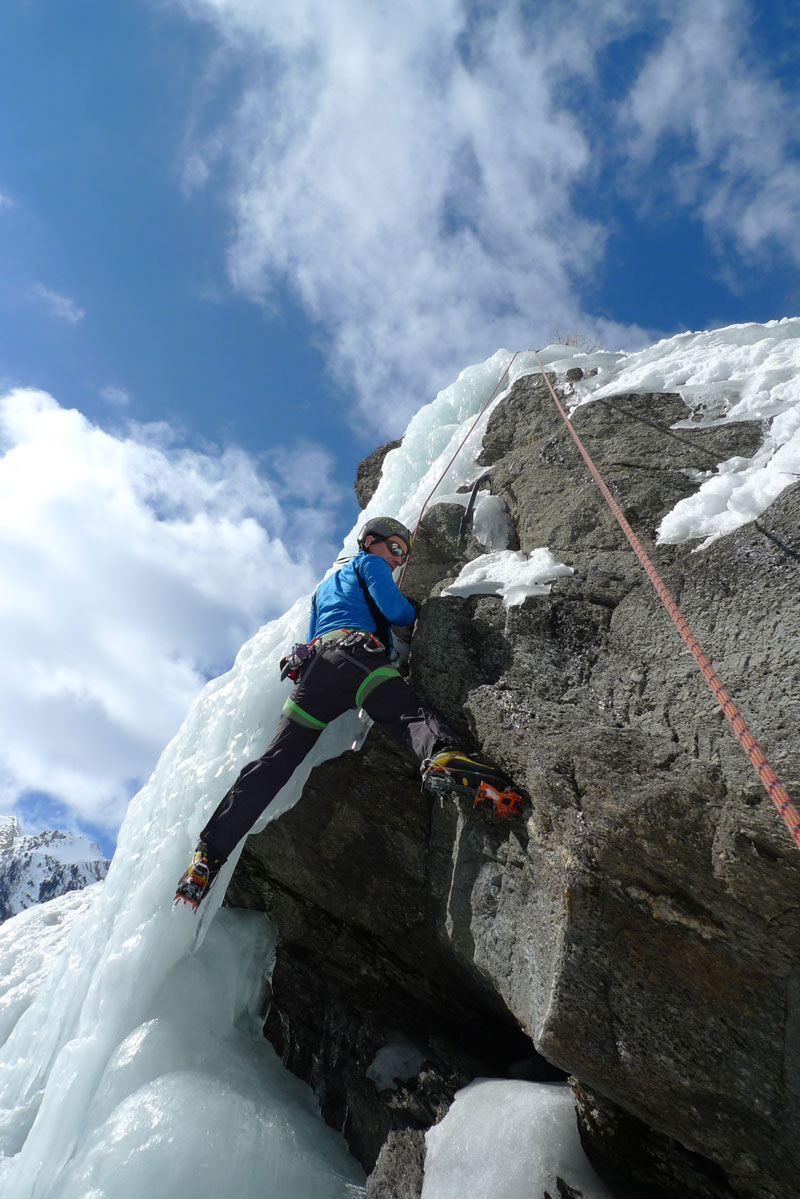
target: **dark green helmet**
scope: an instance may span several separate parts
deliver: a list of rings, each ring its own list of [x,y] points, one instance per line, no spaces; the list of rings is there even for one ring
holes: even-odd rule
[[[376,517],[367,521],[361,529],[358,535],[358,545],[362,549],[364,540],[369,534],[384,540],[393,536],[401,537],[406,543],[410,551],[413,538],[408,528],[395,518],[389,517]]]

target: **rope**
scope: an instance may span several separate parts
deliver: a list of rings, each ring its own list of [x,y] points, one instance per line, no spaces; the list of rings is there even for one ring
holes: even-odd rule
[[[455,451],[432,489],[423,504],[413,533],[412,542],[416,537],[425,511],[431,499],[487,408],[498,392],[519,352],[515,351],[493,391],[483,406]],[[409,559],[405,559],[397,585],[401,587]]]
[[[587,466],[669,614],[681,637],[686,644],[765,789],[784,822],[797,848],[800,849],[800,817],[790,797],[743,718],[732,698],[691,632],[667,588],[593,462],[559,401],[547,375],[538,353],[534,352],[543,377],[558,410]]]

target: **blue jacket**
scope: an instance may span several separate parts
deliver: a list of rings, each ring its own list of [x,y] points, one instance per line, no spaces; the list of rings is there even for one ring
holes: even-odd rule
[[[394,582],[390,565],[386,560],[376,555],[361,551],[340,569],[322,582],[317,589],[311,609],[307,641],[326,632],[341,628],[359,629],[374,633],[376,625],[368,607],[355,570],[356,566],[373,600],[390,623],[403,626],[413,624],[416,613],[412,605],[401,593]]]

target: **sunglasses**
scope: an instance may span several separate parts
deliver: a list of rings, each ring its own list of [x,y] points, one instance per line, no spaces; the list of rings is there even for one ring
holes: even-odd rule
[[[404,559],[408,556],[408,551],[399,543],[390,539],[386,539],[387,547],[392,555]]]

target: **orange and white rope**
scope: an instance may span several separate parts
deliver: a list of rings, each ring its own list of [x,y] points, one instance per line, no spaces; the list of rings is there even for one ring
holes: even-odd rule
[[[669,614],[681,637],[687,646],[772,802],[781,816],[797,848],[800,849],[800,817],[789,795],[745,721],[734,701],[689,628],[661,577],[632,529],[572,425],[548,378],[538,353],[534,351],[541,372],[556,406],[587,466]]]

